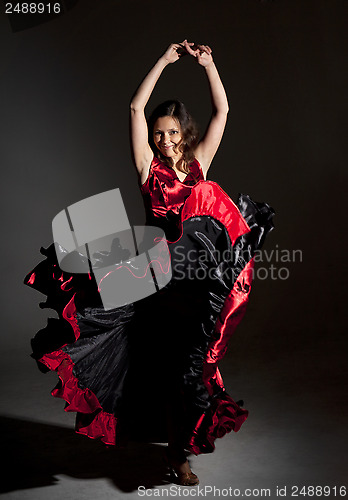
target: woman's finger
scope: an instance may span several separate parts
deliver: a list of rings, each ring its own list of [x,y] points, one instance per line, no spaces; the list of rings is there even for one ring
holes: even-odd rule
[[[208,53],[206,54],[210,54],[208,47],[205,45],[200,44],[199,46],[198,44],[199,49],[202,51]]]
[[[204,47],[206,52],[209,54],[213,53],[212,52],[212,49],[208,46],[206,45],[202,46]]]
[[[196,52],[193,50],[192,49],[190,45],[188,43],[186,39],[184,43],[185,48],[190,55],[195,56],[196,56]]]

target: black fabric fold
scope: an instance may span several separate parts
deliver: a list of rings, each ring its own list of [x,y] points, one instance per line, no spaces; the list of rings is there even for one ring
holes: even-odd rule
[[[104,410],[109,413],[116,413],[122,400],[125,379],[128,371],[129,361],[128,328],[134,314],[134,306],[132,304],[106,311],[102,308],[86,308],[82,311],[76,313],[76,317],[80,333],[79,338],[72,344],[66,346],[61,349],[69,355],[74,364],[73,372],[78,381],[79,386],[83,389],[88,388],[95,394]]]
[[[216,399],[223,397],[219,386],[211,396],[203,380],[203,368],[218,316],[240,273],[262,245],[266,236],[273,228],[273,209],[265,203],[254,202],[248,195],[240,195],[237,204],[251,231],[239,237],[233,246],[226,228],[222,223],[208,215],[191,217],[183,222],[181,238],[169,244],[173,277],[167,286],[155,294],[133,304],[104,311],[94,277],[85,273],[68,274],[59,268],[54,245],[40,251],[47,258],[24,278],[24,283],[46,295],[48,300],[40,307],[50,307],[58,313],[58,319],[50,318],[46,327],[38,332],[32,340],[33,356],[38,361],[43,355],[61,348],[74,364],[73,372],[81,389],[89,389],[95,394],[105,412],[117,415],[121,431],[133,438],[167,442],[166,411],[178,401],[182,404],[181,414],[184,439],[188,442],[199,417],[216,406]],[[71,326],[63,317],[63,311],[73,295],[79,334],[77,340]],[[159,226],[176,234],[178,218],[171,215]],[[107,263],[109,255],[99,254],[99,267]],[[70,283],[63,290],[62,283]],[[75,254],[72,258],[79,259],[79,255]]]

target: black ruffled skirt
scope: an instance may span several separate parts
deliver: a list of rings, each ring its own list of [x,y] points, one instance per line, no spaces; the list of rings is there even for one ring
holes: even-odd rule
[[[236,205],[214,182],[200,182],[192,190],[184,205],[176,224],[178,239],[169,243],[172,277],[169,283],[156,293],[133,303],[111,309],[104,309],[97,285],[91,274],[67,273],[59,267],[54,245],[40,251],[47,258],[41,262],[26,276],[24,283],[46,295],[48,300],[40,306],[57,310],[58,319],[48,319],[46,327],[39,331],[32,340],[33,356],[42,371],[54,370],[58,373],[59,381],[52,394],[65,400],[65,410],[77,412],[76,432],[112,445],[124,443],[129,439],[156,442],[168,442],[168,415],[175,416],[183,447],[194,454],[207,453],[214,451],[214,440],[233,430],[237,432],[249,413],[226,392],[218,366],[227,349],[228,341],[244,314],[251,287],[255,251],[261,247],[268,232],[273,229],[272,218],[275,211],[265,203],[255,203],[246,195],[240,195]]]

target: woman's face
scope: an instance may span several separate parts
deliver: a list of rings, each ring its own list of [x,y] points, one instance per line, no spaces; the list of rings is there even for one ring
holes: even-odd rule
[[[175,151],[175,147],[182,139],[180,126],[178,123],[173,117],[169,116],[165,116],[157,119],[154,125],[154,142],[157,147],[161,152],[164,156],[170,157],[174,159],[178,159],[183,155],[177,148]]]

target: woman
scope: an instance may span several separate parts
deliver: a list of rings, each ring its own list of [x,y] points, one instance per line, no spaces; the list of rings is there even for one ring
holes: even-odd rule
[[[150,96],[159,77],[166,66],[179,60],[184,48],[187,53],[194,57],[205,70],[211,88],[213,112],[210,124],[204,137],[198,145],[192,144],[194,155],[199,162],[205,179],[211,163],[220,143],[225,127],[228,111],[228,103],[225,91],[212,57],[212,51],[208,46],[200,45],[193,50],[193,44],[185,41],[181,44],[172,44],[158,61],[141,84],[131,103],[131,130],[132,148],[136,167],[139,173],[142,184],[146,181],[153,156],[153,152],[148,142],[148,133],[144,110]],[[183,181],[187,172],[187,161],[182,151],[176,147],[182,139],[177,122],[171,117],[159,117],[158,123],[154,124],[154,142],[162,156],[169,158],[173,168],[179,180]]]
[[[213,340],[210,333],[206,339],[202,332],[212,331],[218,322],[216,316],[210,325],[202,320],[195,324],[191,319],[195,312],[191,297],[195,297],[196,315],[201,317],[202,306],[209,309],[211,296],[220,293],[220,304],[215,303],[214,312],[223,310],[222,303],[227,297],[222,291],[210,284],[204,293],[195,288],[203,286],[198,274],[209,263],[196,260],[195,265],[182,255],[178,260],[176,251],[179,244],[186,255],[195,250],[203,250],[198,240],[192,244],[198,229],[208,238],[210,247],[206,246],[207,254],[213,249],[219,250],[216,236],[206,225],[225,221],[217,213],[220,207],[227,217],[233,214],[234,222],[228,221],[231,240],[247,232],[249,228],[225,193],[214,183],[204,183],[209,168],[223,136],[229,108],[224,88],[213,60],[211,47],[204,45],[196,45],[185,40],[181,43],[171,44],[142,82],[131,102],[131,140],[134,162],[139,175],[147,216],[147,223],[159,226],[165,230],[168,240],[172,242],[170,247],[176,295],[169,299],[170,293],[162,310],[168,311],[169,303],[172,303],[171,322],[175,317],[180,319],[171,330],[176,345],[180,345],[177,332],[183,329],[191,338],[190,342],[182,345],[184,351],[172,353],[171,371],[177,360],[182,368],[176,372],[176,378],[168,391],[168,376],[166,390],[169,396],[167,403],[168,438],[167,460],[179,479],[180,484],[191,485],[198,484],[198,478],[191,470],[185,455],[185,448],[195,452],[203,450],[193,444],[192,434],[198,431],[197,421],[213,407],[210,398],[214,394],[213,385],[223,388],[222,381],[214,367],[219,356],[215,351],[215,363],[210,363],[210,383],[207,378],[207,356],[208,344]],[[166,65],[177,62],[184,53],[191,55],[204,69],[210,86],[212,106],[212,116],[204,136],[199,142],[195,125],[183,104],[177,101],[167,101],[156,108],[147,123],[145,116],[145,108],[157,81]],[[234,414],[234,424],[238,429],[248,414],[230,399],[230,409]],[[251,262],[248,268],[244,269],[244,285],[248,289],[237,307],[240,311],[246,300],[250,287]],[[227,264],[222,258],[214,270],[220,269]],[[187,300],[191,304],[185,315],[182,310]],[[204,230],[201,221],[197,223],[197,215],[204,216]],[[188,227],[188,220],[192,220],[194,215],[194,229]],[[191,402],[185,404],[185,394],[190,393]],[[194,273],[188,276],[187,269],[189,264]],[[206,206],[214,199],[215,209]],[[206,202],[194,202],[195,195]],[[232,325],[230,319],[229,332],[225,337],[231,335]],[[225,241],[225,250],[230,250],[229,242]],[[198,359],[193,357],[195,351],[199,351]],[[210,343],[210,352],[214,352],[214,345]],[[226,289],[230,286],[227,279],[224,284]],[[192,377],[193,365],[197,372]],[[179,274],[182,279],[178,288]],[[225,229],[220,225],[220,234]],[[244,260],[240,252],[239,260]],[[210,321],[214,314],[210,311]],[[207,382],[202,388],[202,380]],[[168,353],[165,358],[168,365]],[[166,337],[171,337],[167,330]],[[236,306],[233,312],[236,317]]]
[[[145,198],[145,206],[147,214],[147,223],[162,227],[170,240],[175,240],[173,218],[168,222],[168,206],[164,203],[153,203],[149,176],[151,168],[171,168],[177,178],[181,194],[178,201],[177,187],[173,196],[176,216],[189,192],[193,180],[188,178],[192,171],[195,175],[194,181],[206,179],[208,170],[221,141],[225,126],[229,109],[226,94],[212,57],[212,49],[205,45],[195,46],[185,40],[180,44],[171,44],[146,77],[138,89],[131,103],[131,140],[134,162],[140,177],[142,192]],[[205,70],[210,85],[213,111],[209,126],[203,139],[199,142],[193,121],[182,104],[178,102],[167,102],[157,108],[149,120],[149,131],[145,115],[145,107],[159,77],[167,65],[177,62],[184,53],[190,53]],[[174,441],[168,443],[168,461],[178,475],[182,484],[198,484],[198,478],[191,471],[183,449],[175,440],[177,434],[173,428]],[[168,420],[175,428],[175,419],[169,416]],[[186,183],[185,189],[180,183]],[[156,156],[161,162],[156,162]]]
[[[165,455],[167,463],[177,482],[183,485],[196,485],[200,481],[190,468],[185,451],[196,454],[213,452],[215,439],[233,430],[237,432],[249,414],[226,393],[217,364],[224,354],[230,337],[243,315],[250,291],[253,267],[253,254],[262,244],[266,235],[272,228],[273,210],[265,203],[254,203],[247,195],[240,195],[237,206],[216,183],[204,180],[220,143],[226,123],[228,104],[225,92],[208,46],[184,42],[171,45],[141,83],[131,102],[131,140],[134,162],[138,172],[147,215],[147,223],[164,229],[169,245],[172,273],[171,283],[158,292],[133,304],[109,310],[103,309],[96,284],[89,275],[68,274],[59,268],[54,246],[41,250],[47,258],[25,277],[24,283],[46,294],[48,298],[44,306],[56,309],[59,319],[49,319],[46,328],[38,332],[32,341],[33,355],[43,372],[48,369],[57,371],[60,381],[51,394],[66,400],[65,411],[77,411],[76,431],[92,438],[100,438],[105,444],[118,444],[128,438],[168,443]],[[183,104],[178,101],[167,101],[156,108],[147,123],[145,116],[145,107],[159,77],[166,66],[176,62],[184,54],[189,54],[204,68],[210,85],[212,104],[212,116],[205,134],[199,143],[195,125]],[[98,262],[108,261],[108,255],[102,254]]]

